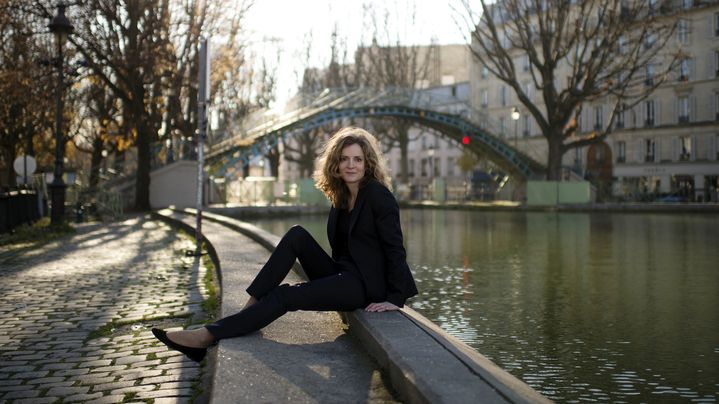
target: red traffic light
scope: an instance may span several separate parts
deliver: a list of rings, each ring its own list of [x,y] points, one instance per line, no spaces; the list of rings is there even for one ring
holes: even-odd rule
[[[463,136],[462,140],[462,144],[464,145],[468,145],[470,141],[469,136]]]

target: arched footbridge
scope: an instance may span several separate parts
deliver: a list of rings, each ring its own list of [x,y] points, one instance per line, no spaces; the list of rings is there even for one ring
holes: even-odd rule
[[[243,134],[226,138],[210,147],[205,160],[209,170],[214,176],[224,176],[226,172],[247,164],[252,158],[265,154],[283,139],[334,122],[349,121],[353,119],[391,117],[408,120],[433,130],[465,147],[486,156],[508,174],[520,180],[524,180],[541,176],[545,170],[543,165],[510,145],[487,129],[490,121],[486,116],[472,119],[467,107],[459,114],[440,111],[444,104],[419,90],[391,90],[379,91],[368,89],[350,91],[335,91],[325,90],[304,107],[266,122],[257,125]],[[478,120],[485,124],[474,123]]]

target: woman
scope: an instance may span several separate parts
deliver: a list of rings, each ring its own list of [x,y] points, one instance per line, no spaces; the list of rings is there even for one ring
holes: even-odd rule
[[[364,129],[348,127],[340,130],[326,143],[318,159],[318,168],[314,175],[316,185],[332,202],[327,229],[333,255],[329,257],[308,232],[299,226],[293,226],[284,236],[247,290],[249,298],[242,311],[199,329],[169,332],[158,329],[152,329],[155,336],[169,347],[184,353],[193,360],[200,362],[204,357],[208,347],[221,339],[243,335],[261,329],[289,311],[304,310],[327,311],[349,311],[364,307],[368,312],[380,312],[397,310],[403,306],[406,299],[417,294],[416,286],[406,261],[397,203],[390,190],[390,178],[377,140]],[[297,258],[310,280],[296,285],[281,284]]]

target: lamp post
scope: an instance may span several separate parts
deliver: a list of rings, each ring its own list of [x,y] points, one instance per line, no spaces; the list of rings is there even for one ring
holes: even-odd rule
[[[68,37],[74,30],[73,26],[65,15],[65,5],[61,4],[57,6],[57,14],[52,20],[48,27],[55,37],[55,42],[57,49],[57,59],[55,64],[58,71],[58,82],[56,94],[56,106],[55,139],[56,145],[55,156],[54,177],[53,181],[50,185],[52,210],[51,213],[51,224],[54,226],[63,224],[64,215],[65,191],[66,186],[62,178],[63,174],[64,143],[62,129],[63,102],[64,82],[63,64],[64,60],[63,49],[65,43]]]
[[[511,118],[514,122],[515,129],[514,132],[514,144],[515,150],[517,147],[517,141],[518,133],[517,129],[518,125],[518,121],[520,117],[520,113],[517,107],[515,105],[512,110],[511,114]]]

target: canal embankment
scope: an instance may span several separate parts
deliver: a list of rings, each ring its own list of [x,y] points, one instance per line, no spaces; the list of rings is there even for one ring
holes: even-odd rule
[[[214,402],[237,401],[237,397],[247,397],[246,401],[276,401],[272,397],[304,402],[343,401],[383,401],[392,389],[397,399],[407,402],[511,402],[550,402],[546,398],[413,310],[406,308],[401,311],[389,313],[367,313],[361,310],[341,314],[345,325],[338,324],[338,313],[292,312],[260,332],[246,337],[220,341],[216,350],[212,396]],[[245,287],[279,240],[277,236],[235,219],[210,213],[204,213],[203,232],[221,274],[222,316],[231,314],[242,308]],[[158,211],[160,217],[187,227],[193,226],[195,218],[188,214],[193,211]],[[290,282],[301,280],[302,273],[299,267]],[[367,362],[367,352],[374,359]],[[385,377],[376,377],[380,370]]]
[[[719,213],[719,203],[603,203],[542,205],[529,206],[518,202],[508,201],[474,202],[476,201],[457,202],[412,201],[399,202],[402,208],[411,209],[436,209],[459,210],[495,211],[564,212],[603,212],[626,213]]]
[[[463,201],[459,202],[411,201],[400,201],[399,206],[404,209],[433,209],[483,211],[550,212],[596,212],[619,213],[719,213],[719,203],[640,203],[636,202],[616,203],[568,204],[561,204],[549,206],[530,206],[512,201]],[[294,217],[304,215],[326,215],[329,205],[282,205],[258,206],[212,205],[206,211],[238,219],[249,219],[261,217]]]

